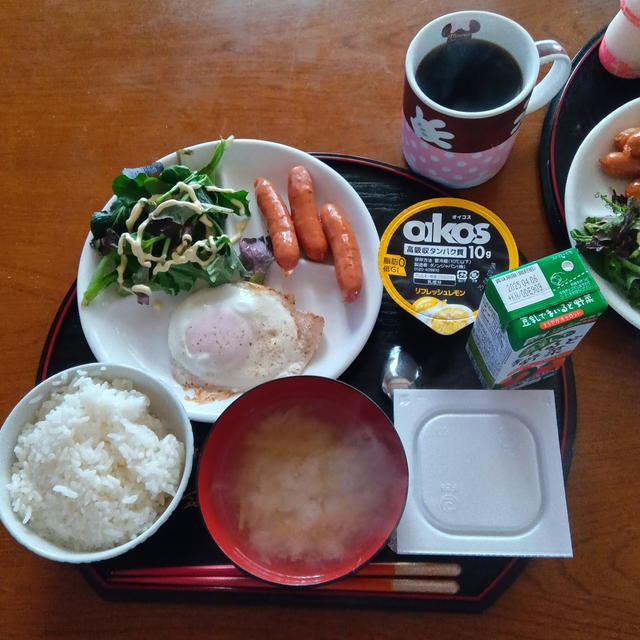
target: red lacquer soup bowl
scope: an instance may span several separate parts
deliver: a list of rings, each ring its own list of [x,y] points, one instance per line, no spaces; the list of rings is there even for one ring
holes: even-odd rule
[[[404,449],[391,421],[373,401],[352,386],[332,379],[313,376],[294,376],[267,382],[245,393],[222,413],[211,430],[200,457],[197,480],[199,504],[204,521],[214,541],[233,563],[254,576],[273,583],[285,585],[313,585],[335,580],[356,570],[369,561],[385,544],[401,517],[407,497],[408,471]]]

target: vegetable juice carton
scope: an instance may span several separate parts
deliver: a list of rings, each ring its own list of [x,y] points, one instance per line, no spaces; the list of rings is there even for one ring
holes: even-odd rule
[[[564,361],[607,307],[607,303],[576,249],[570,249],[493,276],[488,280],[473,328],[466,346],[466,350],[481,381],[487,388],[522,387],[553,373]]]

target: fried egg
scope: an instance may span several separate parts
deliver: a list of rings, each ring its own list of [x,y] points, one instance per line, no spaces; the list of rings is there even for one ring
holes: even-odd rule
[[[303,371],[317,350],[321,341],[325,321],[321,316],[296,309],[294,297],[265,286],[244,281],[201,290],[190,295],[176,308],[171,317],[168,332],[168,343],[174,377],[186,388],[195,390],[195,400],[206,401],[224,398],[272,379],[299,374]]]

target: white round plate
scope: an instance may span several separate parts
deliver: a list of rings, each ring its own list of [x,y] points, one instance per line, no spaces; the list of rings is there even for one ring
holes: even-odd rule
[[[321,346],[303,373],[333,378],[339,377],[362,350],[376,322],[382,300],[382,285],[377,266],[379,237],[369,212],[356,191],[341,175],[313,156],[290,147],[266,141],[238,139],[225,151],[217,171],[217,183],[222,186],[248,190],[251,218],[244,233],[244,237],[258,237],[267,233],[255,201],[253,183],[258,176],[268,178],[286,201],[288,172],[295,165],[304,164],[313,178],[317,206],[330,201],[341,210],[352,226],[360,247],[364,276],[363,289],[358,299],[350,304],[343,303],[332,262],[314,263],[302,257],[291,275],[286,277],[274,261],[265,278],[266,285],[295,296],[297,308],[324,316],[325,324]],[[172,377],[167,342],[168,323],[172,312],[187,293],[174,296],[154,291],[150,305],[139,305],[134,296],[121,297],[114,286],[104,291],[87,306],[81,306],[80,301],[98,262],[98,255],[89,245],[90,233],[80,258],[77,282],[79,312],[82,329],[94,356],[100,361],[130,365],[151,372],[183,398],[185,409],[192,420],[211,422],[238,396],[210,403],[197,403],[187,397],[184,390]],[[190,154],[182,155],[181,162],[193,169],[200,169],[210,160],[216,142],[207,142],[189,148]],[[176,164],[178,160],[175,152],[159,160],[165,166]]]
[[[611,113],[593,128],[581,144],[572,162],[566,182],[564,206],[566,227],[569,233],[574,229],[583,227],[583,222],[587,217],[608,215],[611,211],[596,194],[610,195],[613,188],[618,193],[624,193],[625,186],[629,181],[609,177],[600,170],[598,159],[614,150],[614,136],[623,129],[640,125],[640,97],[627,103]],[[611,308],[636,327],[640,329],[640,311],[632,307],[623,293],[614,285],[602,277],[589,266],[587,257],[585,262]],[[575,246],[575,241],[569,236],[571,243]]]

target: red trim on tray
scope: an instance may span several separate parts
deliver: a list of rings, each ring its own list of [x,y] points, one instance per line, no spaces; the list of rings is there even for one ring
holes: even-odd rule
[[[48,370],[50,363],[54,345],[58,336],[60,329],[72,302],[76,299],[77,289],[77,285],[74,285],[67,294],[67,297],[63,300],[63,304],[59,312],[56,323],[52,328],[47,340],[47,346],[40,370],[40,378],[38,382],[42,381],[48,377]]]
[[[558,102],[554,116],[550,141],[550,166],[551,182],[554,196],[558,210],[563,221],[565,220],[564,203],[560,195],[557,181],[554,150],[555,144],[558,119],[561,112],[562,106],[570,87],[581,67],[589,57],[599,46],[604,36],[600,36],[582,57],[572,72],[567,82],[564,87],[560,98]]]
[[[143,590],[164,591],[214,591],[237,592],[232,587],[226,586],[217,587],[213,586],[203,587],[196,584],[191,585],[181,584],[146,585],[126,583],[114,583],[108,578],[119,575],[117,570],[111,572],[106,577],[92,564],[87,564],[82,566],[100,588],[106,591],[120,591],[124,590],[137,591]],[[391,592],[384,593],[384,597],[399,599],[454,601],[461,602],[480,602],[500,584],[522,558],[511,558],[498,574],[480,593],[473,595]],[[328,153],[312,153],[321,160],[332,160],[380,168],[399,176],[429,187],[443,195],[448,195],[444,190],[418,175],[396,166],[374,160],[352,156]],[[69,292],[63,304],[56,322],[48,338],[42,366],[41,378],[46,379],[54,344],[72,301],[76,299],[77,284]],[[327,591],[309,589],[295,590],[283,588],[281,593],[291,595],[305,593],[311,595],[322,595],[327,596],[336,595],[356,597],[369,596],[381,597],[381,593],[365,591],[358,592],[336,589]],[[560,452],[564,453],[567,441],[568,423],[568,383],[565,365],[561,366],[564,404],[564,417],[560,439]],[[273,592],[273,587],[263,587],[257,586],[253,588],[243,588],[244,592],[258,593]],[[552,141],[553,146],[555,135],[555,120]]]

